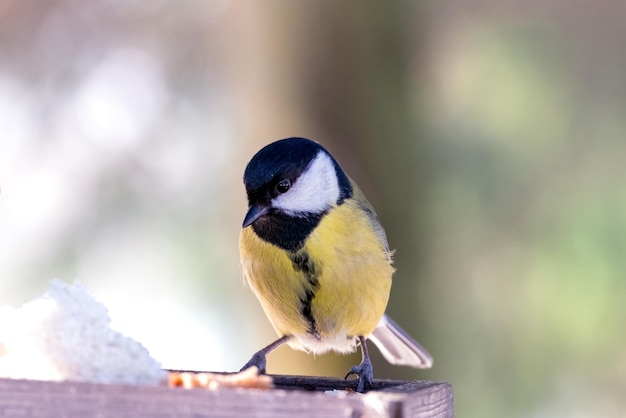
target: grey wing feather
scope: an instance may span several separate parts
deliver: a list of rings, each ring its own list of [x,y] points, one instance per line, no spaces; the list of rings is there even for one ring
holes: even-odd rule
[[[387,239],[386,234],[379,221],[376,214],[370,205],[369,207],[364,207],[365,212],[366,212],[374,230],[379,240],[383,245],[388,259],[391,259],[392,253],[389,247]]]
[[[433,361],[432,356],[417,342],[411,337],[398,325],[386,315],[383,315],[376,328],[368,338],[375,343],[383,355],[391,364],[404,365],[421,369],[432,367]]]
[[[376,213],[373,207],[365,197],[362,192],[358,187],[355,182],[352,181],[352,185],[356,199],[361,209],[366,213],[374,231],[385,251],[388,260],[390,261],[393,254],[389,247],[385,231],[379,221]]]

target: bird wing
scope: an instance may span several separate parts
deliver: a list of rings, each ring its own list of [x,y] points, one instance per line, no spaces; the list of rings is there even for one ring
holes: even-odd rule
[[[421,369],[432,367],[433,360],[430,354],[387,315],[383,315],[377,326],[373,332],[368,338],[375,343],[383,355],[391,364],[408,366]]]
[[[390,261],[393,254],[389,247],[385,231],[379,221],[376,213],[373,207],[366,198],[356,183],[351,180],[351,184],[353,189],[354,197],[360,208],[365,212],[376,235],[382,247],[384,248],[386,257]]]

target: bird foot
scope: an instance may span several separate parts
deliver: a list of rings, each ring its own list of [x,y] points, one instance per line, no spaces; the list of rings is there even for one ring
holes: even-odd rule
[[[373,385],[373,368],[371,362],[369,358],[363,360],[359,365],[353,366],[347,374],[344,379],[346,379],[352,375],[356,375],[358,378],[357,392],[363,393],[366,385],[371,388]]]
[[[241,371],[245,370],[251,367],[256,366],[259,374],[266,374],[266,354],[261,351],[256,353],[252,357],[240,370]]]

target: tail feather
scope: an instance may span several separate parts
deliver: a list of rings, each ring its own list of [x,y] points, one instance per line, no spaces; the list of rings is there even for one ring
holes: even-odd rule
[[[383,315],[375,330],[368,338],[374,342],[384,356],[391,364],[408,366],[421,369],[432,367],[433,361],[432,356],[417,342],[410,336],[391,319],[387,315]]]

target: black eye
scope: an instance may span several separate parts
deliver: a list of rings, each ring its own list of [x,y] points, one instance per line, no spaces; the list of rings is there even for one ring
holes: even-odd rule
[[[287,179],[282,180],[276,184],[275,189],[277,193],[281,194],[287,192],[291,186],[291,182]]]

